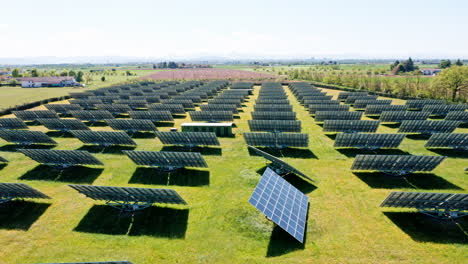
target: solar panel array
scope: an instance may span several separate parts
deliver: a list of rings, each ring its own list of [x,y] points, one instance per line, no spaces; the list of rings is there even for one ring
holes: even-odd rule
[[[174,121],[173,117],[171,112],[166,110],[167,111],[130,111],[129,114],[132,119],[141,119],[150,120],[154,122],[169,122]]]
[[[371,133],[376,132],[380,123],[379,121],[371,120],[325,120],[323,127],[323,132],[343,132],[347,133],[366,132]]]
[[[311,181],[313,181],[313,180],[300,171],[295,168],[284,161],[270,154],[260,150],[252,146],[248,145],[248,148],[253,151],[258,155],[272,162],[273,168],[277,173],[281,174],[286,172],[287,173],[293,173],[297,175],[301,176]]]
[[[202,111],[229,111],[236,114],[238,113],[237,105],[233,104],[207,104],[205,105],[200,105],[201,112]]]
[[[124,132],[116,131],[98,131],[72,130],[71,133],[77,138],[85,144],[90,144],[104,146],[113,146],[117,145],[126,146],[136,146],[136,144],[128,134]]]
[[[468,133],[439,133],[431,135],[425,146],[427,148],[448,148],[455,149],[468,150]]]
[[[301,132],[301,121],[297,120],[248,120],[248,123],[251,131],[256,131],[277,132]]]
[[[444,116],[453,111],[464,111],[467,109],[467,105],[463,104],[451,104],[449,105],[438,104],[434,105],[425,105],[421,110],[425,112],[429,112],[433,115]]]
[[[38,119],[36,120],[47,128],[47,129],[52,130],[62,131],[79,130],[89,130],[89,127],[80,120],[76,119],[59,119],[51,118],[49,119]]]
[[[450,121],[459,121],[464,123],[468,123],[468,111],[452,111],[454,112],[449,112],[445,118],[445,120]]]
[[[379,116],[382,112],[387,111],[406,111],[408,107],[409,106],[403,105],[368,105],[366,106],[365,115],[368,116]]]
[[[22,119],[16,118],[0,118],[0,130],[5,129],[28,129],[28,127],[24,122]]]
[[[45,107],[49,110],[51,110],[57,113],[62,114],[68,114],[70,110],[71,111],[83,110],[83,109],[80,105],[74,104],[46,104]]]
[[[385,111],[381,113],[379,121],[384,122],[401,122],[404,120],[425,120],[430,117],[430,112],[421,112],[401,111]]]
[[[71,150],[59,150],[37,149],[21,149],[20,152],[39,163],[47,165],[69,167],[67,166],[88,165],[103,165],[102,163],[88,152],[87,151]]]
[[[402,175],[414,172],[425,172],[432,171],[446,158],[442,156],[429,156],[407,155],[357,155],[352,166],[352,170],[363,171],[378,171],[391,174]]]
[[[200,153],[194,152],[179,152],[157,151],[123,151],[132,161],[138,165],[142,166],[157,167],[170,169],[186,167],[199,167],[204,168],[208,167],[208,166]]]
[[[91,110],[96,109],[96,105],[99,104],[103,104],[102,100],[98,99],[93,100],[85,99],[72,99],[74,100],[69,100],[69,103],[72,104],[76,104],[82,107],[84,111],[85,110]]]
[[[451,133],[460,125],[460,121],[445,121],[423,120],[403,120],[398,131],[400,133],[419,133],[423,134],[444,133]]]
[[[360,120],[363,114],[362,112],[356,112],[336,111],[318,111],[316,112],[315,113],[315,121],[318,122],[323,122],[326,120]]]
[[[51,198],[41,192],[25,184],[21,183],[0,183],[0,203],[11,201],[12,199],[19,198],[28,198],[45,199],[49,199]]]
[[[93,122],[106,120],[107,119],[113,119],[114,117],[109,111],[105,110],[83,110],[81,111],[70,111],[70,114],[77,119]]]
[[[367,96],[368,94],[368,92],[340,92],[338,96],[337,100],[344,101],[350,96]]]
[[[34,121],[40,118],[59,118],[56,112],[48,110],[30,110],[26,111],[13,111],[12,113],[17,117],[25,121]]]
[[[232,121],[233,119],[233,112],[227,111],[189,111],[190,116],[193,122],[194,121],[202,121],[213,122]]]
[[[214,132],[156,132],[156,135],[160,140],[163,144],[181,145],[188,146],[211,146],[209,145],[219,146],[220,144]]]
[[[54,145],[58,144],[54,140],[44,133],[40,131],[18,130],[8,130],[0,130],[0,138],[8,142],[22,145],[41,144],[47,144]]]
[[[421,110],[425,105],[431,105],[442,104],[446,104],[443,100],[433,99],[414,99],[412,100],[407,100],[405,104],[406,105],[407,105],[409,109]]]
[[[284,104],[279,105],[261,104],[258,104],[254,105],[254,111],[257,112],[292,112],[293,110],[292,105]]]
[[[148,110],[153,111],[169,111],[173,114],[185,114],[185,110],[182,104],[152,104],[148,106]]]
[[[252,118],[252,119],[257,120],[296,120],[296,113],[294,112],[270,112],[264,111],[266,112],[251,112]]]
[[[356,100],[354,103],[353,107],[356,109],[364,109],[369,105],[390,105],[392,102],[392,100],[369,100],[365,99],[363,100]]]
[[[133,109],[128,106],[129,105],[123,104],[96,104],[96,108],[99,110],[104,110],[108,111],[114,115],[125,114],[131,111]]]
[[[128,132],[151,132],[158,131],[155,125],[154,124],[151,120],[137,119],[108,119],[110,120],[105,120],[108,125],[113,129],[116,130],[120,130]]]
[[[261,146],[277,148],[290,147],[308,147],[308,134],[296,133],[252,133],[246,132],[248,133],[244,133],[244,137],[248,145],[257,146]]]
[[[303,243],[305,234],[306,227],[309,198],[269,168],[267,168],[249,200],[250,205],[251,204],[270,219],[300,242]]]
[[[345,101],[346,104],[353,104],[358,100],[375,100],[379,97],[376,95],[367,95],[365,96],[348,96]]]
[[[401,143],[406,136],[403,134],[381,134],[359,133],[339,133],[335,139],[334,148],[355,148],[370,149],[393,148],[398,148]]]
[[[310,114],[314,115],[318,111],[341,111],[339,112],[345,111],[349,111],[349,107],[348,105],[330,104],[319,104],[321,105],[315,104],[310,104],[309,106],[308,104],[308,109],[310,113]]]

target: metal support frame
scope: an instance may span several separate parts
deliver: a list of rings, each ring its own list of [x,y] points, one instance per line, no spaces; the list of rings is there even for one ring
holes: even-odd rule
[[[7,203],[13,200],[15,198],[11,197],[3,197],[1,198],[0,199],[0,205]]]
[[[447,209],[419,209],[418,207],[418,211],[421,213],[434,218],[439,219],[445,220],[461,218],[461,217],[468,216],[468,212],[459,211]]]
[[[130,213],[148,208],[153,204],[148,202],[128,201],[106,201],[106,204],[121,211],[121,212]]]

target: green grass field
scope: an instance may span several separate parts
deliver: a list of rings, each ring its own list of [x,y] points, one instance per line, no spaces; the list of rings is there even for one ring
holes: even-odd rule
[[[122,71],[117,71],[117,75],[106,75],[106,82],[100,81],[101,75],[93,75],[93,80],[85,87],[67,87],[45,88],[23,88],[19,86],[0,86],[0,90],[1,94],[0,99],[0,109],[8,108],[30,102],[67,95],[71,92],[77,92],[95,89],[103,87],[115,85],[119,83],[127,82],[130,80],[155,72],[157,70],[135,70],[131,72],[136,75],[130,76],[125,76],[121,75],[126,71],[120,70]]]
[[[11,162],[0,170],[1,182],[24,182],[50,196],[52,200],[31,201],[19,204],[19,208],[2,208],[0,216],[0,263],[31,263],[129,260],[136,264],[157,263],[435,263],[466,263],[468,258],[468,221],[464,220],[440,222],[410,210],[383,209],[378,206],[392,190],[455,192],[466,192],[468,181],[463,169],[468,166],[467,155],[453,152],[436,153],[423,148],[425,140],[406,138],[397,153],[449,156],[431,175],[411,175],[405,179],[392,179],[377,175],[363,174],[355,175],[350,170],[353,157],[361,151],[338,151],[333,148],[333,139],[323,134],[322,129],[286,88],[287,93],[305,133],[310,136],[310,148],[305,150],[288,150],[275,153],[317,181],[314,185],[291,176],[289,180],[310,197],[306,243],[302,246],[276,227],[247,202],[266,164],[265,159],[249,155],[242,133],[250,130],[247,125],[259,87],[236,119],[235,138],[220,138],[221,148],[200,149],[209,166],[208,170],[183,170],[169,177],[148,169],[138,169],[126,156],[114,151],[103,152],[84,146],[76,139],[68,137],[53,137],[59,144],[56,149],[85,149],[91,151],[104,163],[104,167],[70,169],[62,173],[44,167],[18,153],[4,142],[0,142],[0,154]],[[188,202],[188,206],[168,207],[155,206],[138,215],[134,219],[118,218],[115,210],[85,197],[68,187],[69,183],[120,186],[173,188]],[[172,150],[153,138],[136,138],[137,150]],[[380,125],[379,132],[396,132],[395,128]],[[190,119],[176,119],[175,128]],[[30,126],[34,130],[46,130],[41,126]],[[96,130],[108,130],[108,127],[92,127]],[[335,96],[338,91],[326,90]],[[458,129],[457,132],[468,132],[468,129]],[[170,127],[159,127],[161,131]]]

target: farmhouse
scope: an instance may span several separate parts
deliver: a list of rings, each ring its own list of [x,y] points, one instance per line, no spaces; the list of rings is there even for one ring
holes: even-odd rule
[[[430,75],[434,76],[440,72],[441,72],[441,69],[421,69],[420,72],[424,75]]]
[[[50,87],[63,87],[78,86],[81,84],[74,79],[76,78],[70,77],[24,77],[22,78],[18,78],[17,80],[21,82],[21,86],[24,88]]]

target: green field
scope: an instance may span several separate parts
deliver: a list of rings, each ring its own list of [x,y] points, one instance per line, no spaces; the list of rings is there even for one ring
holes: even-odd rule
[[[103,87],[110,86],[120,83],[127,82],[130,80],[155,72],[155,70],[135,70],[131,72],[136,75],[130,76],[122,75],[126,72],[123,70],[118,70],[115,75],[105,75],[106,79],[104,82],[100,80],[102,74],[97,74],[93,75],[93,80],[85,87],[67,87],[45,88],[23,88],[19,86],[0,86],[0,90],[1,94],[0,99],[0,110],[3,109],[26,103],[45,99],[67,95],[71,92],[78,92],[95,89]]]
[[[406,138],[398,151],[391,152],[424,155],[445,155],[449,157],[431,174],[410,176],[405,179],[394,179],[374,174],[353,174],[350,169],[354,156],[361,151],[338,151],[333,148],[333,139],[323,133],[321,128],[298,102],[289,89],[285,88],[305,132],[309,134],[310,149],[273,152],[315,180],[314,185],[291,176],[289,180],[310,198],[306,243],[302,246],[270,222],[247,202],[266,164],[264,159],[249,155],[242,133],[249,131],[247,123],[259,90],[256,86],[254,93],[236,121],[235,138],[220,138],[221,148],[205,148],[200,149],[210,168],[206,170],[183,170],[169,177],[151,170],[139,169],[124,155],[114,150],[103,151],[83,146],[77,139],[66,137],[53,137],[59,144],[57,149],[83,149],[91,151],[104,163],[104,167],[68,169],[63,173],[44,167],[16,152],[14,148],[0,141],[0,154],[11,162],[0,170],[1,182],[22,182],[40,190],[54,199],[20,203],[17,208],[2,208],[0,216],[0,264],[129,260],[135,264],[166,263],[431,263],[466,263],[468,258],[468,220],[438,221],[409,210],[381,209],[379,205],[392,190],[454,192],[466,192],[468,181],[463,169],[468,166],[467,155],[453,152],[437,153],[424,149],[425,140]],[[85,197],[68,187],[70,183],[119,186],[173,188],[188,202],[188,206],[172,207],[155,206],[134,217],[132,224],[130,218],[118,218],[115,210]],[[136,138],[137,150],[172,150],[153,138]],[[380,126],[379,132],[396,132],[396,128]],[[176,119],[175,128],[190,119]],[[41,126],[30,126],[34,130],[46,130]],[[97,126],[93,130],[107,130],[110,128]],[[338,91],[326,90],[335,96]],[[466,128],[456,132],[468,132]],[[158,130],[169,130],[168,126]]]

